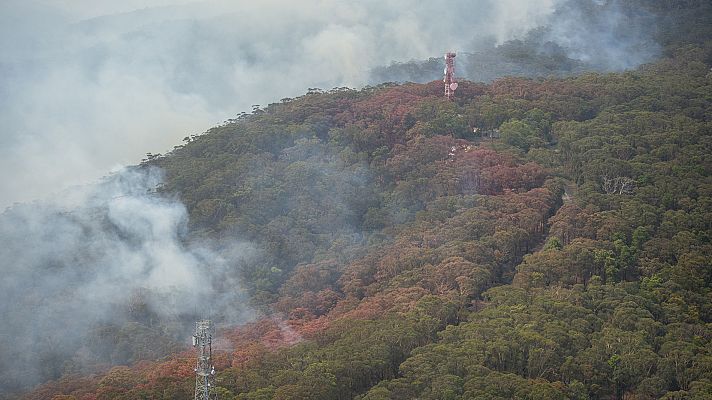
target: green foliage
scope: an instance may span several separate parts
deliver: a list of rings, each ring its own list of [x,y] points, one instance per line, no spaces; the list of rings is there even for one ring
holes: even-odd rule
[[[257,253],[234,268],[236,277],[248,284],[253,303],[267,312],[280,312],[303,336],[299,340],[267,350],[263,331],[253,334],[260,354],[219,372],[221,394],[241,399],[346,398],[373,399],[469,399],[708,398],[712,390],[712,142],[712,81],[709,73],[712,44],[667,49],[671,57],[631,72],[539,80],[505,78],[485,87],[461,81],[456,103],[441,99],[440,82],[314,93],[276,104],[198,136],[169,154],[146,161],[164,168],[168,178],[162,190],[181,197],[190,212],[193,239],[211,238],[227,245],[234,237],[260,244]],[[136,307],[131,323],[96,333],[98,338],[116,339],[108,359],[122,364],[136,361],[158,339],[156,331],[145,326],[151,312]],[[139,372],[118,368],[99,377],[98,384],[110,399],[133,389],[134,398],[162,398],[174,387],[176,398],[191,387],[187,378],[148,383]],[[490,131],[499,128],[500,139],[472,137],[473,128]],[[526,56],[513,47],[511,57]],[[664,1],[650,7],[671,7]]]
[[[542,138],[542,134],[526,122],[514,119],[505,123],[500,126],[500,138],[506,143],[512,146],[517,147],[526,152],[531,148],[544,146],[544,142]]]

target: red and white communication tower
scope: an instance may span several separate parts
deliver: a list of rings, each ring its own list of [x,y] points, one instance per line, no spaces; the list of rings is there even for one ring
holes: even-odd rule
[[[457,89],[458,85],[455,79],[455,71],[454,60],[457,54],[453,52],[449,52],[445,54],[446,67],[444,71],[445,76],[443,81],[445,86],[445,97],[450,100],[454,97],[454,91]]]

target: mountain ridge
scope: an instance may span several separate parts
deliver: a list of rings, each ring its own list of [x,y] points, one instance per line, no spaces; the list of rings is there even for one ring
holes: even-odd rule
[[[515,56],[561,71],[572,68],[565,76],[498,78],[487,84],[461,80],[454,101],[444,100],[441,82],[379,84],[362,88],[309,89],[304,95],[253,108],[204,133],[188,136],[168,154],[148,154],[143,162],[109,176],[98,185],[79,189],[79,205],[72,209],[39,203],[12,207],[0,215],[0,257],[9,261],[0,289],[15,301],[0,304],[6,323],[0,326],[0,336],[20,339],[0,342],[0,398],[68,400],[192,398],[194,353],[187,346],[193,321],[208,314],[219,325],[215,343],[216,393],[226,399],[468,399],[472,398],[565,399],[610,398],[643,399],[702,399],[712,396],[712,258],[712,122],[712,49],[707,1],[679,3],[654,2],[644,8],[668,12],[656,33],[662,57],[634,69],[611,73],[579,71],[562,47],[539,55],[543,34],[521,42],[500,46],[493,62]],[[405,63],[390,71],[396,77],[413,66]]]
[[[442,98],[440,83],[377,86],[359,90],[340,89],[283,100],[194,137],[165,156],[154,156],[141,167],[158,166],[166,172],[162,192],[177,194],[188,210],[192,240],[238,235],[256,246],[257,257],[231,267],[247,290],[259,319],[240,328],[223,327],[218,336],[226,340],[216,354],[217,390],[223,398],[352,398],[369,399],[428,398],[597,398],[629,396],[636,398],[703,398],[710,393],[709,324],[711,318],[709,253],[710,129],[709,50],[690,48],[636,71],[540,80],[505,78],[486,85],[462,81],[454,103]],[[113,368],[102,374],[77,380],[69,376],[25,396],[29,399],[65,394],[78,398],[188,398],[192,392],[191,352],[183,352],[162,361]],[[473,130],[499,129],[499,139],[480,138]],[[566,185],[577,185],[572,200],[562,202]],[[631,182],[631,189],[620,189],[613,180]]]

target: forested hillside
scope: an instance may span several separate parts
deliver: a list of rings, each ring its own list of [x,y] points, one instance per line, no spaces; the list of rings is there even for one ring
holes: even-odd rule
[[[488,85],[462,81],[453,102],[444,99],[440,82],[310,92],[236,117],[204,134],[191,136],[167,155],[152,155],[138,168],[161,167],[167,176],[159,192],[179,198],[188,208],[190,241],[216,241],[228,252],[235,237],[257,249],[231,272],[248,292],[257,317],[252,323],[218,330],[216,390],[222,399],[619,399],[704,399],[712,397],[712,71],[712,44],[708,43],[669,49],[667,58],[627,73],[587,74],[561,79],[505,78]],[[26,399],[185,399],[193,397],[193,352],[186,350],[157,361],[145,361],[81,375],[71,373],[35,389]]]

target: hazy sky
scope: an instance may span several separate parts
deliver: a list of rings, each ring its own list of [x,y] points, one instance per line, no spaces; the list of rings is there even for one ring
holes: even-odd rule
[[[503,42],[543,23],[558,0],[461,0],[419,1],[391,0],[340,1],[247,1],[121,0],[3,0],[0,9],[0,207],[47,196],[68,186],[92,181],[118,166],[137,162],[148,152],[167,152],[185,136],[201,132],[242,111],[249,111],[252,104],[265,104],[304,93],[308,87],[360,86],[367,82],[368,70],[374,66],[435,56],[449,49],[457,50],[486,35]]]

